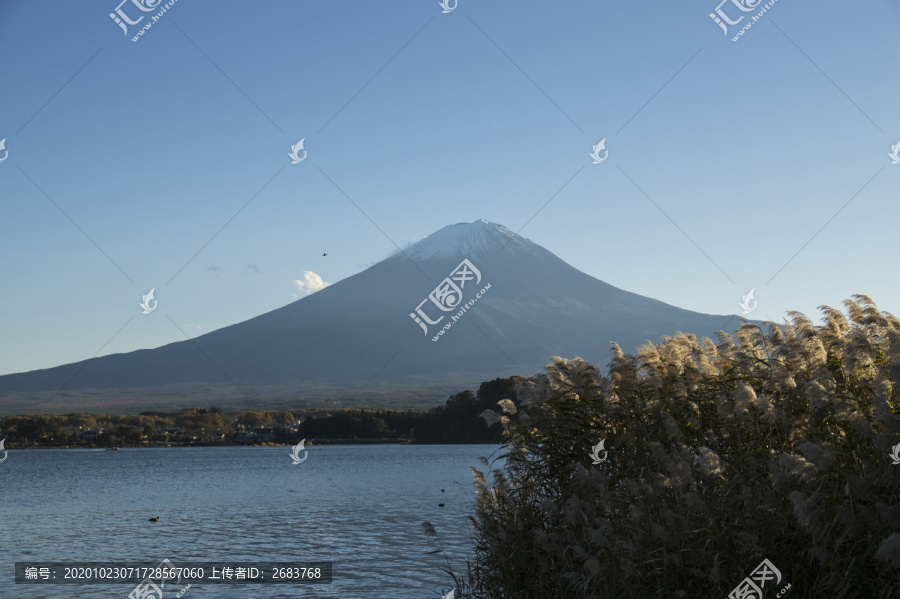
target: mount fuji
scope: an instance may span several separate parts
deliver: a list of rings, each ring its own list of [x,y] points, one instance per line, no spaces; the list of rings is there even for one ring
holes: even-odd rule
[[[199,397],[207,403],[253,407],[294,404],[305,398],[340,400],[343,405],[374,405],[389,397],[416,397],[406,404],[445,399],[447,395],[495,377],[538,374],[553,355],[580,356],[603,367],[610,358],[608,341],[616,341],[624,351],[633,353],[638,345],[678,330],[710,337],[737,317],[708,315],[685,310],[611,286],[572,267],[547,250],[498,224],[482,221],[450,225],[365,270],[281,308],[195,338],[155,348],[105,356],[43,370],[0,376],[0,402],[21,410],[54,396],[54,409],[90,406],[126,410],[196,405]]]

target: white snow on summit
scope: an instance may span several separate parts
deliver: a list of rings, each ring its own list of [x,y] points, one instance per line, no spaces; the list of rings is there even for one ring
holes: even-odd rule
[[[514,249],[529,251],[533,253],[539,248],[531,241],[516,234],[500,224],[490,222],[482,219],[471,223],[459,223],[445,227],[404,249],[405,254],[415,260],[424,260],[449,256],[466,256],[478,255],[488,251],[498,252],[508,244],[518,246]]]

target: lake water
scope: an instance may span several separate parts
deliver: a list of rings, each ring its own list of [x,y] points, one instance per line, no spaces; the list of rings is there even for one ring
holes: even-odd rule
[[[357,445],[308,447],[308,460],[294,466],[287,447],[159,448],[108,450],[12,450],[0,469],[0,596],[24,599],[85,597],[126,599],[136,584],[70,585],[14,585],[13,566],[16,561],[158,563],[167,558],[176,566],[184,562],[274,562],[333,561],[334,581],[329,585],[269,584],[194,584],[183,593],[184,599],[371,598],[437,598],[454,587],[443,554],[425,555],[438,548],[436,540],[426,537],[420,523],[430,521],[436,529],[454,571],[464,571],[467,558],[471,558],[471,525],[466,517],[473,514],[474,491],[470,466],[479,467],[478,456],[497,455],[500,446],[415,446]],[[175,598],[182,585],[166,584],[164,599]]]

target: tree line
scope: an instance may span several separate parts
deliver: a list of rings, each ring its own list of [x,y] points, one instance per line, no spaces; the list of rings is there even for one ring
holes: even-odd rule
[[[465,390],[450,397],[445,404],[428,410],[356,409],[248,410],[225,412],[218,408],[185,408],[176,412],[148,411],[132,415],[114,415],[85,413],[16,415],[0,418],[0,439],[6,439],[5,449],[31,447],[82,447],[168,445],[201,445],[252,443],[295,443],[302,439],[326,441],[374,441],[406,443],[499,443],[501,439],[500,427],[487,428],[478,416],[487,409],[494,408],[500,400],[514,395],[520,376],[483,382],[475,393]]]

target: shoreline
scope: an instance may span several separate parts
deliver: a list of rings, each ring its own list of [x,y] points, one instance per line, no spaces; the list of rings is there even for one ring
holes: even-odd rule
[[[204,447],[293,447],[294,444],[283,442],[269,442],[265,443],[192,443],[127,445],[106,446],[56,445],[31,445],[24,447],[7,447],[6,451],[39,450],[93,450],[97,451],[106,450],[111,451],[123,449],[179,448]],[[497,443],[416,443],[409,440],[399,439],[361,439],[357,440],[349,439],[317,439],[305,441],[305,446],[340,445],[414,445],[418,446],[433,445],[494,445]]]

